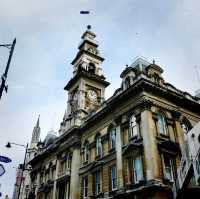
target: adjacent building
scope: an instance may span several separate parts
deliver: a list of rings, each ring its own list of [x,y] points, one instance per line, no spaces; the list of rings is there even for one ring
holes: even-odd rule
[[[200,121],[200,109],[199,98],[182,91],[165,81],[162,75],[164,70],[154,62],[150,63],[142,58],[137,59],[130,66],[126,66],[120,76],[119,87],[109,99],[105,100],[105,90],[109,83],[103,73],[102,64],[104,60],[98,48],[99,44],[95,39],[96,35],[89,27],[84,33],[76,55],[72,62],[73,70],[73,75],[65,87],[68,94],[67,109],[61,123],[58,138],[55,132],[49,132],[44,142],[38,142],[36,152],[29,162],[31,166],[30,181],[30,192],[35,195],[37,199],[81,199],[109,198],[168,199],[176,197],[176,183],[178,178],[177,169],[180,165],[181,158],[186,148],[185,135],[185,129],[189,130]]]
[[[20,187],[20,183],[23,179],[22,174],[22,169],[23,165],[21,164],[19,164],[19,165],[16,172],[16,181],[14,186],[14,190],[13,194],[12,199],[18,199],[19,191]]]

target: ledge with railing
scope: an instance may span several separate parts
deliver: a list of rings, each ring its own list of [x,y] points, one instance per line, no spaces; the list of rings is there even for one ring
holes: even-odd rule
[[[61,178],[65,177],[69,177],[71,174],[71,168],[70,170],[69,168],[65,170],[58,173],[58,179]]]

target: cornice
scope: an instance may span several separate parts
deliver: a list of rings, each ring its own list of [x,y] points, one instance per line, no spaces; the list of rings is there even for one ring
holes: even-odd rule
[[[71,79],[69,81],[65,87],[64,86],[64,90],[68,90],[67,91],[71,88],[74,83],[78,81],[81,77],[85,77],[91,80],[98,82],[102,84],[106,87],[110,84],[109,82],[105,81],[105,77],[104,76],[100,76],[93,74],[89,73],[89,72],[82,68],[80,69],[79,69],[76,75]]]
[[[82,49],[77,53],[77,54],[73,61],[72,60],[71,64],[74,65],[77,59],[84,53],[90,56],[99,60],[103,62],[105,59],[104,58],[99,56],[99,55],[94,54],[86,50]]]

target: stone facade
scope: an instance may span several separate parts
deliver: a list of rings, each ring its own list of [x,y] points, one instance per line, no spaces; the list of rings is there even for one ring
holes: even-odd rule
[[[83,34],[81,43],[79,46],[79,51],[72,63],[74,70],[72,79],[69,81],[65,88],[68,92],[68,102],[67,109],[60,127],[59,135],[51,144],[44,146],[39,149],[37,155],[28,163],[32,166],[31,177],[31,190],[38,199],[69,199],[110,198],[145,198],[166,199],[173,198],[173,187],[177,177],[177,168],[180,162],[182,152],[185,146],[182,124],[187,125],[189,129],[200,120],[200,108],[199,99],[190,95],[191,94],[179,90],[164,80],[162,76],[163,71],[161,67],[157,65],[153,62],[152,64],[140,58],[132,64],[124,69],[120,76],[122,79],[121,87],[116,90],[113,96],[106,100],[104,95],[105,89],[109,84],[103,75],[101,65],[104,59],[101,56],[98,49],[98,43],[94,39],[96,35],[89,29]]]

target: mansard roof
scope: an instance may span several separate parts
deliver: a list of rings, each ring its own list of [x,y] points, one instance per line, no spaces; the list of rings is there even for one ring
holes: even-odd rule
[[[130,71],[137,72],[137,69],[133,67],[126,67],[122,72],[120,75],[120,78],[124,78],[122,77],[126,76],[126,73],[127,75]]]

